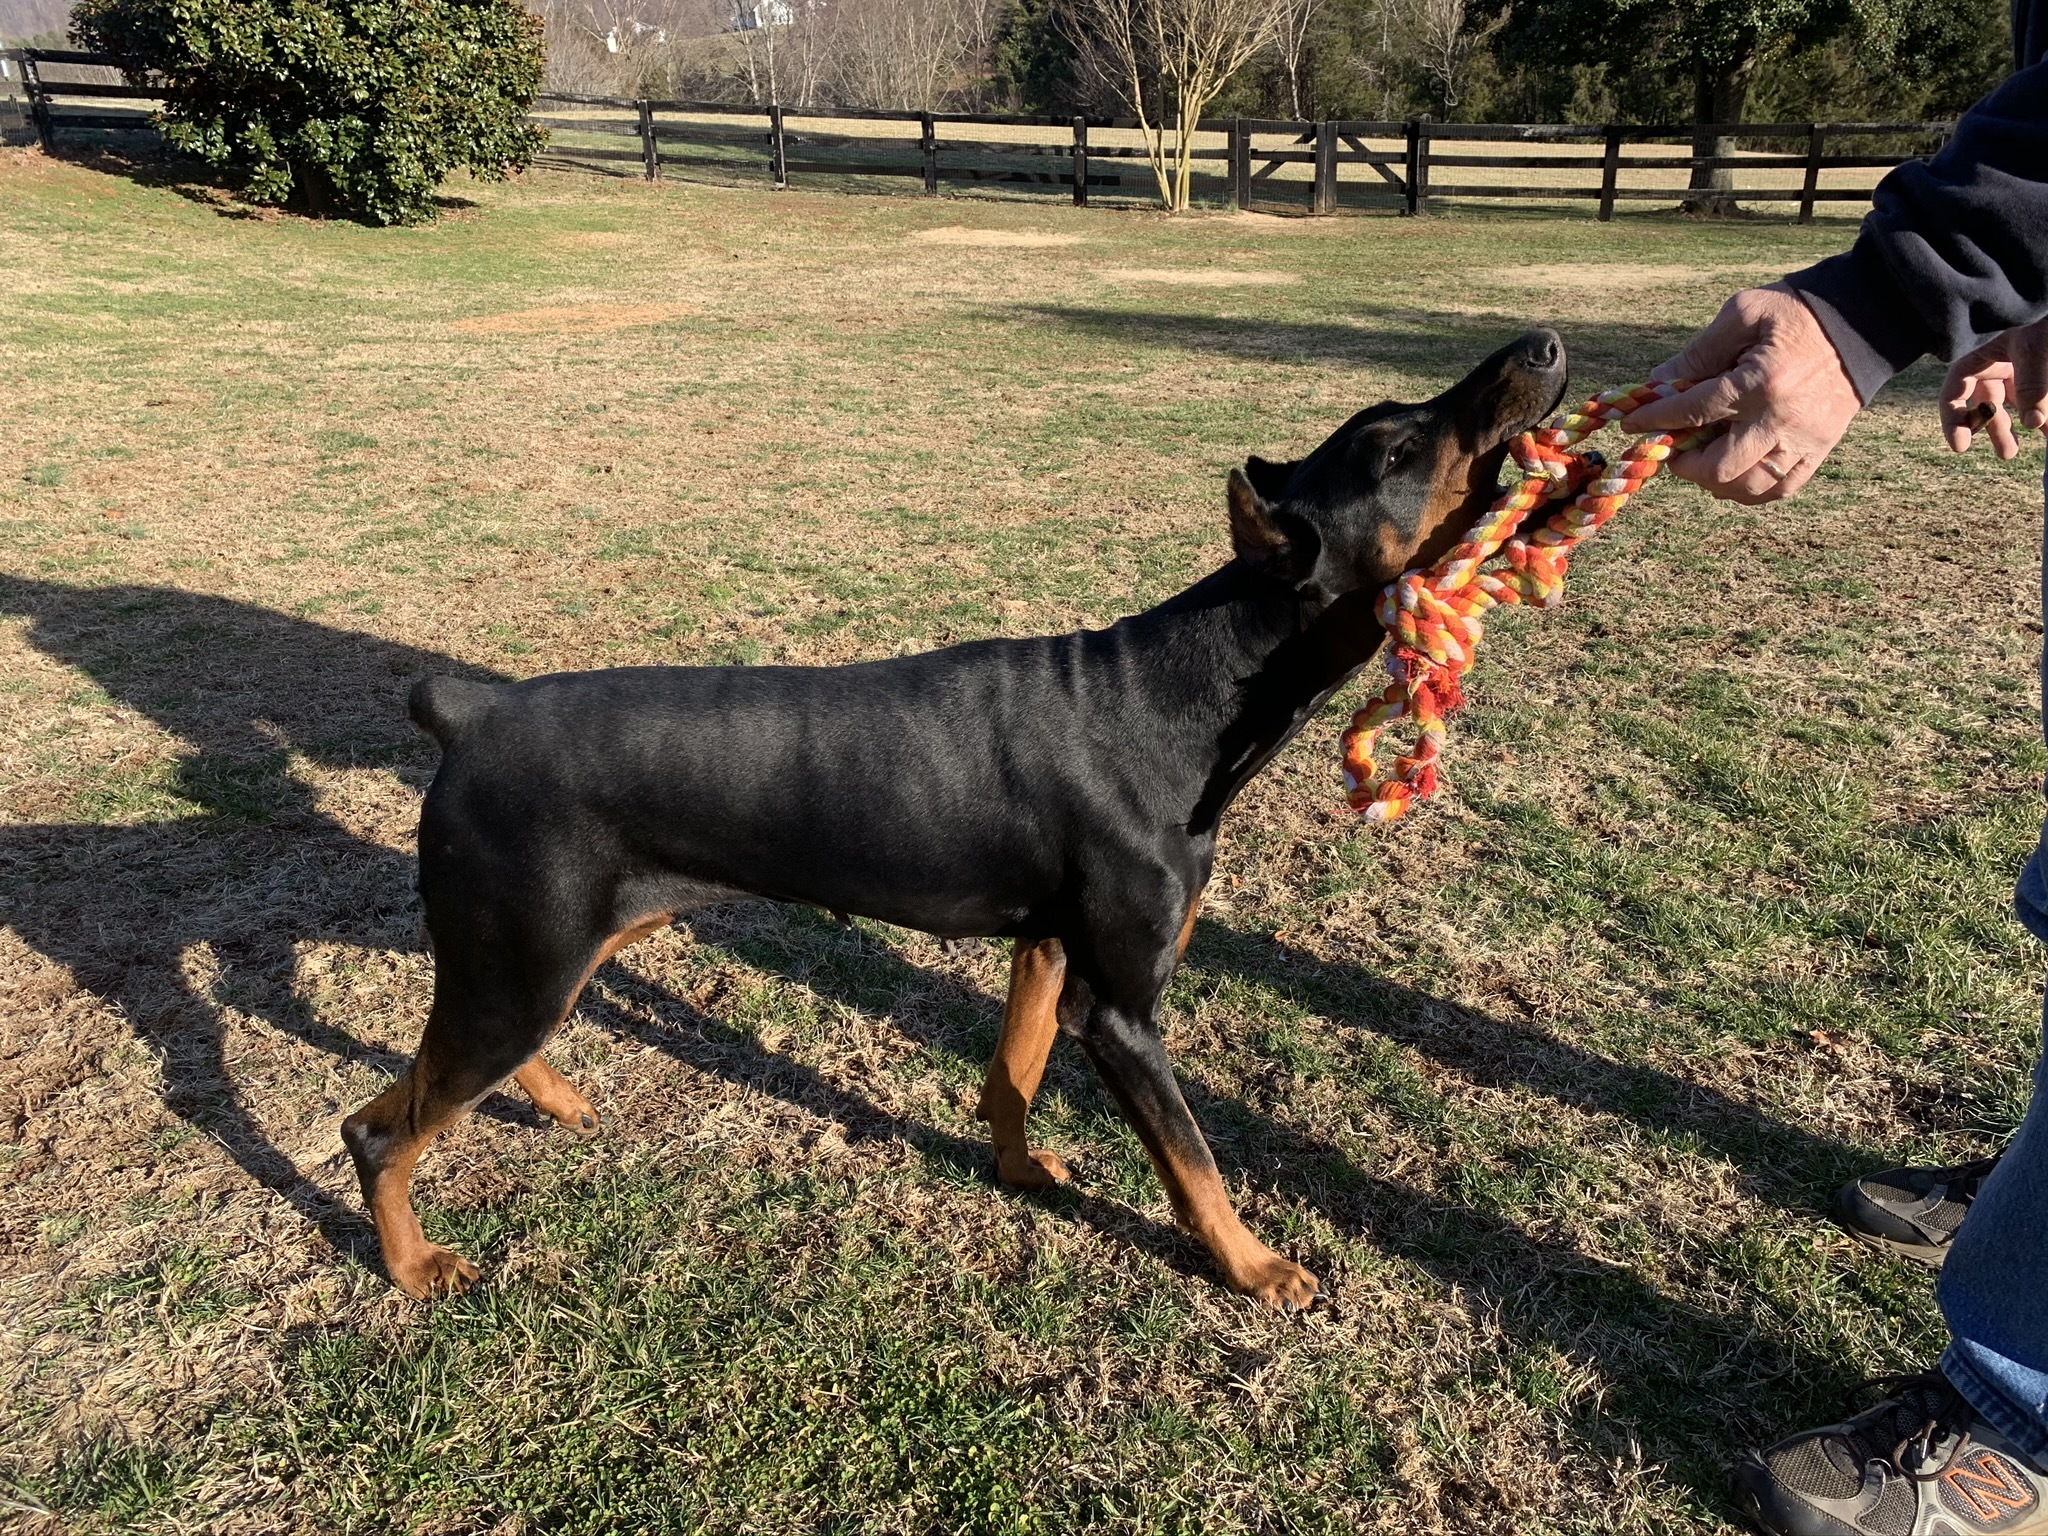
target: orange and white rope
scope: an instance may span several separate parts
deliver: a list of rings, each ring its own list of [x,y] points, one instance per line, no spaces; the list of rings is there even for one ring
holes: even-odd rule
[[[1342,739],[1345,785],[1350,806],[1373,821],[1392,822],[1435,793],[1445,735],[1444,720],[1463,704],[1461,681],[1484,634],[1483,615],[1494,606],[1522,603],[1547,608],[1559,605],[1571,552],[1616,514],[1672,454],[1708,441],[1719,427],[1686,434],[1658,433],[1635,440],[1611,466],[1598,453],[1574,451],[1584,439],[1650,401],[1674,395],[1691,386],[1675,380],[1610,391],[1514,440],[1508,451],[1524,477],[1502,494],[1463,541],[1433,566],[1405,573],[1383,591],[1376,611],[1387,634],[1389,684],[1379,697],[1356,712]],[[1373,754],[1381,731],[1405,717],[1414,717],[1417,733],[1414,749],[1396,757],[1392,773],[1382,776]],[[1536,526],[1527,527],[1538,509],[1558,499],[1567,503]]]

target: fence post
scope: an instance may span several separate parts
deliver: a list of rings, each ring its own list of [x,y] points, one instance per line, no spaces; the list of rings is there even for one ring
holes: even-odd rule
[[[1075,206],[1086,207],[1089,201],[1089,152],[1087,118],[1077,115],[1072,120],[1073,143],[1072,148],[1072,198]]]
[[[1418,211],[1417,202],[1420,185],[1420,120],[1410,118],[1405,125],[1404,188],[1403,216],[1414,216]]]
[[[1602,177],[1598,218],[1603,222],[1612,221],[1622,138],[1620,127],[1610,124],[1604,127],[1604,145]]]
[[[645,179],[651,182],[659,179],[659,158],[650,102],[644,98],[636,102],[643,153]]]
[[[936,195],[938,185],[937,172],[937,156],[933,116],[929,111],[920,113],[920,147],[922,156],[923,188],[925,195]]]
[[[31,117],[36,129],[41,148],[47,152],[53,149],[54,127],[39,72],[31,50],[23,49],[20,53],[24,86],[27,93]]]
[[[1249,210],[1251,202],[1251,193],[1249,171],[1249,135],[1241,118],[1233,118],[1230,123],[1228,147],[1231,192],[1233,205],[1240,211]]]
[[[1336,212],[1337,190],[1336,184],[1337,172],[1336,155],[1337,139],[1336,126],[1333,121],[1323,121],[1316,125],[1312,212],[1320,216],[1332,215]]]
[[[771,152],[771,172],[774,189],[787,191],[788,183],[784,128],[784,113],[781,104],[773,104],[768,109],[770,132],[769,136]]]
[[[1822,159],[1825,131],[1820,125],[1809,125],[1808,148],[1802,192],[1797,222],[1801,224],[1811,224]]]
[[[1430,138],[1428,132],[1429,117],[1423,116],[1416,120],[1415,182],[1411,185],[1411,203],[1414,212],[1419,216],[1429,214],[1429,187],[1430,173],[1429,158]]]

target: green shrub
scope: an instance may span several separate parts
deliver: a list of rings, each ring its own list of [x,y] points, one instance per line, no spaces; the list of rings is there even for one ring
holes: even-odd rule
[[[131,76],[159,76],[166,96],[165,131],[170,143],[213,164],[246,172],[244,195],[253,201],[344,212],[378,223],[412,223],[434,217],[433,192],[459,166],[492,180],[529,165],[544,136],[523,120],[542,79],[542,23],[513,0],[82,0],[74,15],[74,34],[81,45],[113,56]]]

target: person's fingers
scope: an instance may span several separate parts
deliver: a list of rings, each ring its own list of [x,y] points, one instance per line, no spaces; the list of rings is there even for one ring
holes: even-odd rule
[[[1942,409],[1945,437],[1951,452],[1966,453],[1973,444],[1975,434],[1990,420],[1995,408],[1988,403],[1980,403],[1961,408],[1944,402]]]
[[[1944,432],[1953,452],[1966,452],[1973,442],[1975,433],[1984,431],[1996,418],[2005,399],[2005,383],[1999,372],[1988,372],[1966,376],[1948,392],[1941,409]]]
[[[1680,352],[1652,369],[1649,378],[1656,383],[1677,380],[1705,381],[1730,369],[1763,334],[1743,293],[1726,300],[1713,321],[1694,336]],[[1640,430],[1670,430],[1668,425]],[[1692,422],[1685,425],[1700,425],[1704,422]]]
[[[1739,373],[1720,372],[1669,398],[1651,401],[1622,419],[1620,425],[1624,431],[1634,434],[1687,430],[1730,419],[1735,415],[1745,392]]]
[[[1697,466],[1700,450],[1691,450],[1686,452],[1673,454],[1664,464],[1664,473],[1691,483],[1700,484],[1700,478]]]
[[[1795,457],[1781,447],[1776,452],[1762,456],[1752,467],[1729,480],[1719,494],[1744,504],[1755,505],[1781,500],[1795,493],[1812,474],[1808,459]]]
[[[1737,485],[1779,445],[1776,425],[1765,421],[1738,422],[1726,433],[1698,450],[1699,483],[1709,488]]]
[[[2010,460],[2018,456],[2020,448],[2012,417],[2005,405],[2000,404],[1985,425],[1984,432],[1991,442],[1995,454],[2002,460]]]
[[[1778,481],[1768,500],[1784,500],[1797,496],[1816,472],[1825,456],[1815,456],[1802,459],[1786,468],[1786,472]]]

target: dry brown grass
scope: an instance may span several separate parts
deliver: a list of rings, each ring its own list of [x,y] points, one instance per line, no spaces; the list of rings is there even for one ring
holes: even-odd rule
[[[453,330],[474,334],[595,334],[633,327],[657,324],[692,312],[683,306],[667,304],[592,304],[548,306],[470,318],[454,323]]]

